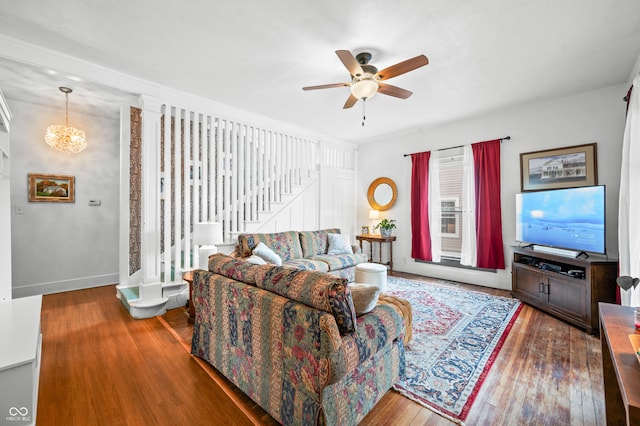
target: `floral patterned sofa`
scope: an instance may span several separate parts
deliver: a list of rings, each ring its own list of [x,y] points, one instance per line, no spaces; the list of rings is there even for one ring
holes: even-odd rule
[[[356,317],[347,280],[329,274],[268,265],[252,265],[242,260],[217,253],[209,258],[208,270],[194,271],[193,298],[196,313],[191,354],[203,358],[282,424],[291,425],[335,424],[355,425],[363,418],[392,386],[404,376],[405,364],[403,339],[404,325],[401,314],[393,306],[385,304],[376,305],[370,312]]]
[[[369,261],[367,256],[361,253],[358,246],[352,246],[353,254],[339,254],[333,255],[327,254],[329,245],[328,240],[328,233],[339,234],[341,229],[334,228],[314,231],[292,231],[272,233],[239,234],[238,239],[238,245],[232,255],[243,258],[249,257],[260,241],[281,257],[284,267],[291,267],[302,270],[310,270],[324,272],[347,279],[351,283],[355,278],[355,265]]]

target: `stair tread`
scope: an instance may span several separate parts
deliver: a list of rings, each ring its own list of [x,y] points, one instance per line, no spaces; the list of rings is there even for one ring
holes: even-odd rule
[[[121,295],[124,296],[127,301],[130,302],[134,301],[140,298],[139,293],[139,287],[119,287],[121,288],[117,288]]]
[[[184,281],[180,280],[182,281],[166,282],[162,283],[162,288],[165,289],[173,287],[179,287],[188,285],[184,282]]]
[[[161,298],[159,298],[144,300],[140,299],[129,301],[129,305],[133,307],[140,308],[159,306],[168,302],[169,299],[165,297]]]

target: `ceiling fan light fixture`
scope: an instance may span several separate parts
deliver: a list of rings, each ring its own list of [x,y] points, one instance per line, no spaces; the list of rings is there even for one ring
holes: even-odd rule
[[[70,126],[68,124],[68,95],[73,91],[66,87],[61,87],[58,89],[66,95],[65,112],[65,125],[50,125],[47,129],[44,139],[47,144],[56,149],[62,151],[68,151],[74,153],[79,153],[87,147],[86,136],[84,131]]]
[[[379,85],[375,80],[369,79],[362,79],[351,84],[350,88],[352,95],[358,99],[369,99],[374,96],[377,92]]]

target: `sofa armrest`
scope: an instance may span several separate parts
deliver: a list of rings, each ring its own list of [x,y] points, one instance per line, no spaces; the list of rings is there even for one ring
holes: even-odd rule
[[[356,332],[349,335],[343,336],[343,343],[339,352],[335,354],[332,364],[337,365],[344,364],[345,371],[345,375],[357,368],[360,363],[371,357],[383,348],[398,340],[402,341],[404,337],[405,327],[403,319],[399,312],[393,307],[389,305],[377,305],[373,310],[368,313],[358,317]]]
[[[404,343],[406,347],[412,339],[412,310],[410,302],[403,298],[388,294],[381,294],[378,300],[378,304],[386,304],[392,306],[400,315],[403,318],[405,326],[404,333]]]
[[[235,258],[239,258],[243,259],[244,258],[241,253],[240,247],[237,245],[236,245],[231,253],[228,254],[228,256]]]

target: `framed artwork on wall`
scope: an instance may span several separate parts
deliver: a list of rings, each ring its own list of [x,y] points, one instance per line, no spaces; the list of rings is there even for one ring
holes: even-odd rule
[[[522,192],[597,185],[597,143],[588,144],[526,153],[520,153],[521,173],[521,188]]]
[[[62,202],[75,203],[75,177],[62,175],[50,175],[31,173],[27,175],[29,180],[28,190],[29,192],[28,197],[30,202]]]

